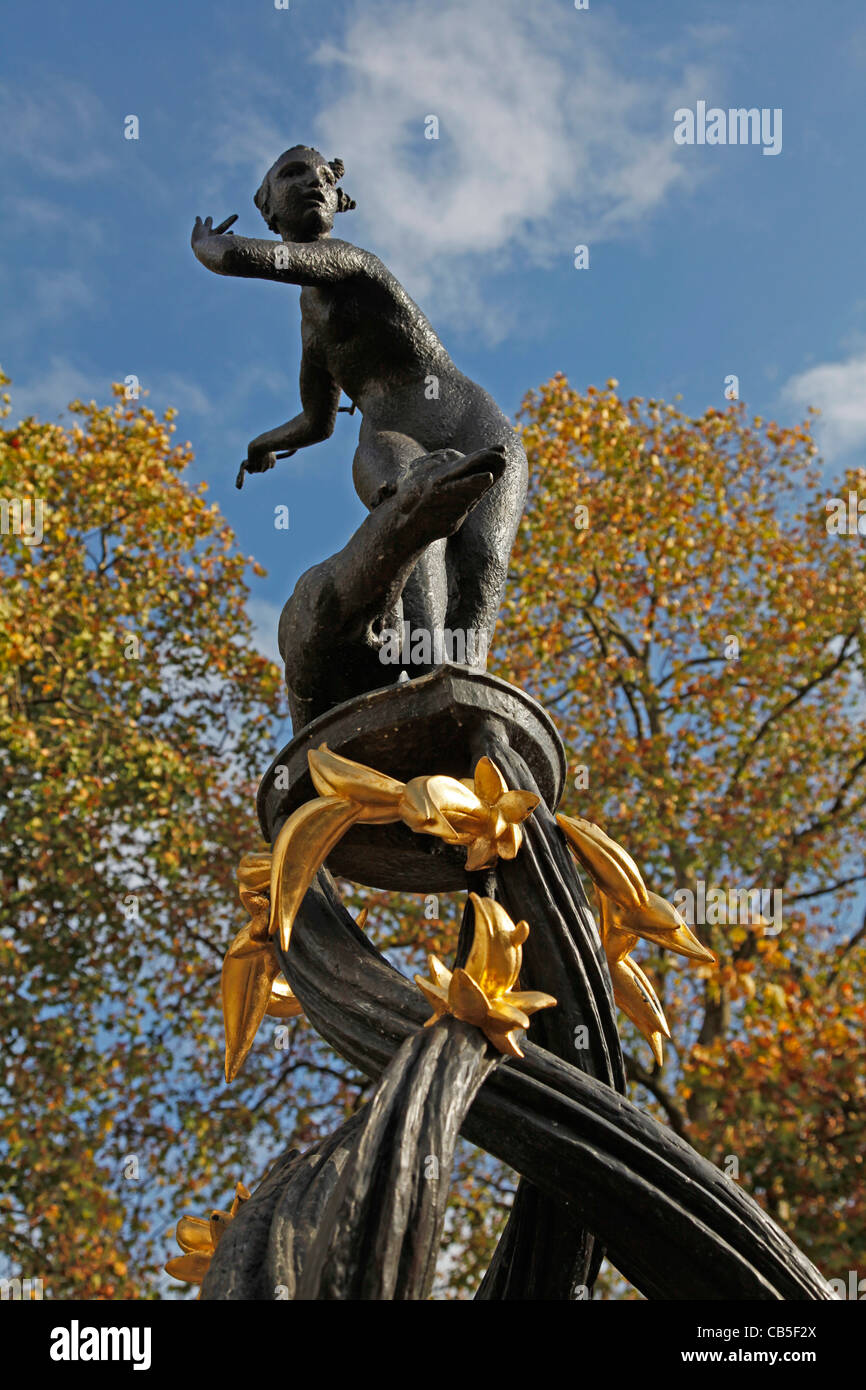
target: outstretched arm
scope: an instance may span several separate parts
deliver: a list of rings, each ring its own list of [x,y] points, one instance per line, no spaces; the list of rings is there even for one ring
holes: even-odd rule
[[[274,466],[276,453],[285,451],[293,453],[298,449],[323,441],[333,433],[341,390],[324,366],[303,353],[300,372],[300,391],[302,411],[283,425],[262,434],[252,441],[248,447],[245,471],[250,473],[265,471]]]
[[[191,238],[192,248],[198,260],[214,273],[251,278],[260,278],[307,286],[332,284],[357,273],[375,258],[349,243],[327,238],[309,242],[287,242],[237,237],[226,230],[236,218],[236,214],[213,229],[210,216],[203,221],[197,216]]]

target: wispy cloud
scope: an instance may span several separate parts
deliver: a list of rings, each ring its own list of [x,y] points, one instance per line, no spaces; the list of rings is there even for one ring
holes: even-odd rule
[[[694,45],[669,42],[659,55],[647,55],[634,32],[602,15],[588,16],[563,6],[562,0],[438,0],[434,8],[400,0],[368,0],[349,9],[341,34],[313,49],[311,62],[321,76],[303,123],[288,118],[286,95],[267,73],[247,71],[242,58],[213,72],[214,90],[256,90],[257,103],[226,110],[219,102],[208,115],[208,141],[214,151],[208,193],[218,202],[227,196],[226,173],[256,181],[288,142],[310,142],[348,165],[344,186],[359,202],[357,213],[338,219],[335,234],[375,249],[431,314],[497,342],[516,328],[520,313],[500,297],[495,315],[483,281],[519,269],[569,262],[573,245],[632,233],[687,180],[696,180],[695,163],[682,160],[672,138],[673,110],[709,88],[707,71],[693,63]],[[439,140],[425,139],[425,118],[431,114],[439,120]],[[245,209],[219,205],[218,215]]]
[[[5,200],[4,213],[7,229],[23,232],[32,239],[40,234],[54,237],[59,231],[66,235],[70,226],[74,226],[76,239],[83,239],[91,246],[101,245],[105,239],[103,231],[98,219],[82,216],[79,206],[71,209],[41,196],[11,195]]]
[[[706,84],[706,76],[668,68],[653,77],[635,77],[630,68],[636,39],[625,30],[546,0],[528,6],[521,0],[442,0],[433,8],[390,1],[356,8],[339,42],[322,43],[314,57],[327,76],[314,134],[323,151],[347,162],[346,189],[360,199],[354,223],[417,293],[456,301],[472,277],[516,263],[546,265],[566,257],[573,243],[621,234],[638,226],[687,177],[671,137],[671,114],[687,93]],[[439,140],[425,140],[425,116],[439,118]],[[449,288],[443,286],[439,257],[448,259]],[[347,220],[344,235],[355,237]]]
[[[781,396],[784,402],[801,410],[814,405],[822,414],[815,422],[814,434],[824,456],[829,462],[851,454],[866,447],[866,352],[860,352],[841,361],[824,363],[809,368],[791,378],[782,389]]]
[[[24,162],[29,170],[43,173],[54,179],[74,183],[108,171],[113,163],[110,151],[113,128],[121,140],[122,126],[116,119],[113,124],[101,101],[88,87],[74,80],[53,75],[50,81],[33,82],[22,80],[0,84],[0,128],[4,129],[4,156]]]
[[[42,371],[21,383],[14,379],[9,389],[11,400],[11,418],[14,422],[30,415],[45,418],[54,418],[68,407],[73,399],[105,401],[110,395],[111,382],[109,377],[94,370],[85,371],[60,356],[54,356]]]
[[[81,271],[76,269],[54,269],[46,268],[32,274],[33,288],[30,309],[41,319],[60,319],[71,313],[87,310],[94,304],[94,293]]]

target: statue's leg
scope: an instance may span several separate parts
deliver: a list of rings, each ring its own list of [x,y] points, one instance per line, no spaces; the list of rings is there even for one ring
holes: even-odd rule
[[[416,440],[397,431],[377,429],[363,425],[353,464],[353,478],[358,496],[372,510],[405,478],[415,460],[426,456],[428,451]],[[448,594],[445,558],[446,554],[445,541],[437,540],[430,544],[419,559],[403,589],[403,619],[410,623],[412,630],[423,629],[431,633],[444,627]]]
[[[455,446],[468,453],[487,444],[502,443],[506,449],[506,470],[496,484],[471,511],[459,531],[447,541],[446,560],[450,598],[445,625],[451,630],[464,633],[468,652],[472,633],[477,660],[467,662],[483,669],[503,596],[511,551],[523,510],[527,481],[526,457],[520,440],[504,419],[500,425],[483,420],[484,429],[463,433]]]

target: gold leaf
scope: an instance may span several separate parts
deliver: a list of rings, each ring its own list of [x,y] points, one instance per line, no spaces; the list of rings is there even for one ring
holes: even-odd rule
[[[428,1024],[434,1023],[439,1016],[448,1011],[448,993],[447,989],[428,980],[417,973],[414,978],[416,983],[435,1011],[433,1018],[428,1020]]]
[[[400,817],[408,827],[416,833],[423,833],[442,838],[452,844],[468,844],[479,832],[486,820],[485,810],[475,793],[458,780],[442,775],[413,778],[406,786],[398,806]]]
[[[516,824],[525,820],[540,803],[541,799],[537,794],[523,790],[512,790],[506,791],[497,803],[496,807],[509,823]]]
[[[237,958],[227,954],[222,967],[221,988],[226,1045],[225,1060],[225,1080],[230,1083],[237,1075],[251,1047],[269,1002],[272,982],[280,968],[271,949]]]
[[[404,789],[404,784],[375,770],[331,752],[324,742],[318,750],[309,750],[308,763],[313,784],[319,795],[325,798],[336,796],[346,800],[354,800],[367,807],[379,807],[385,810],[395,808]]]
[[[646,906],[648,901],[648,891],[637,865],[625,849],[605,834],[599,827],[588,821],[559,814],[557,820],[577,858],[593,879],[598,888],[626,910]]]
[[[473,943],[466,963],[466,970],[479,985],[486,995],[491,998],[508,991],[517,980],[522,959],[522,946],[528,935],[529,929],[526,921],[514,924],[501,904],[490,898],[483,898],[472,892],[470,896],[475,914]]]
[[[285,953],[289,948],[292,925],[304,896],[328,855],[348,828],[359,819],[361,809],[357,804],[333,797],[315,799],[302,805],[288,819],[277,836],[272,853],[271,900],[269,930],[271,935],[279,930],[281,946]]]

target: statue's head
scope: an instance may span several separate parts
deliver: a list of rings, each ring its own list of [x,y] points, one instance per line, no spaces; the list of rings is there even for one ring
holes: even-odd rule
[[[280,155],[265,176],[254,200],[269,228],[287,241],[311,241],[327,235],[332,228],[335,214],[355,208],[355,202],[337,185],[344,172],[342,160],[326,161],[319,151],[307,146],[295,146]]]

